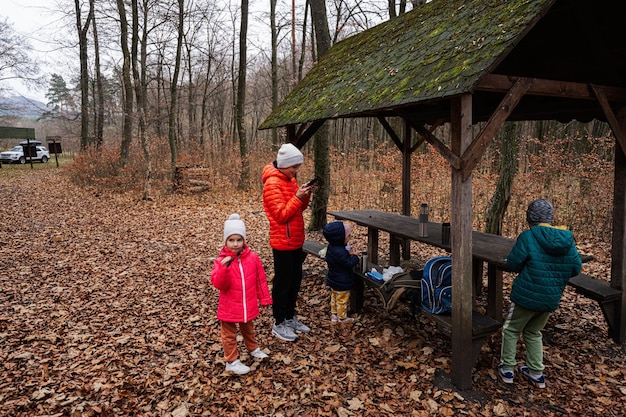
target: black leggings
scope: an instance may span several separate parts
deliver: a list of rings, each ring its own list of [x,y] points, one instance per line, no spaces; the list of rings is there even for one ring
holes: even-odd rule
[[[272,293],[273,303],[273,316],[276,324],[281,324],[284,320],[289,319],[295,316],[296,304],[298,294],[301,286],[302,276],[302,264],[307,254],[300,249],[288,251],[284,251],[273,249],[274,269],[275,273],[273,281]]]

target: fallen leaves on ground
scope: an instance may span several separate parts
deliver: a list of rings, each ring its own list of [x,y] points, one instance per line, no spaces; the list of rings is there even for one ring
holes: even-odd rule
[[[414,322],[406,301],[386,313],[374,293],[367,292],[365,309],[351,326],[331,326],[328,308],[329,293],[324,284],[325,263],[310,257],[305,263],[305,275],[298,307],[300,318],[314,329],[291,344],[271,337],[271,314],[267,309],[255,323],[258,340],[271,356],[263,362],[253,361],[241,346],[242,360],[253,368],[249,375],[235,376],[225,372],[216,313],[217,294],[208,281],[212,262],[220,248],[224,220],[235,211],[246,221],[250,246],[260,254],[271,280],[273,265],[267,239],[267,225],[259,195],[206,193],[194,196],[168,195],[155,202],[140,201],[132,194],[107,193],[75,186],[60,170],[46,170],[0,179],[2,190],[0,248],[2,256],[0,306],[0,414],[10,416],[205,416],[220,415],[247,416],[418,416],[441,415],[499,416],[626,415],[626,370],[623,351],[606,337],[607,329],[597,304],[567,290],[560,309],[552,316],[545,332],[546,390],[537,390],[521,379],[509,387],[500,383],[493,369],[499,357],[499,335],[494,335],[484,347],[473,374],[473,390],[458,392],[450,382],[450,341],[423,317]],[[363,233],[355,232],[355,245],[365,246]],[[429,256],[423,247],[422,260]]]

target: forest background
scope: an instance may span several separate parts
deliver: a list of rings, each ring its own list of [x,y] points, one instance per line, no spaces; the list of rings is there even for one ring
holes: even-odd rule
[[[260,208],[260,168],[274,159],[277,146],[285,140],[281,130],[260,131],[256,128],[328,47],[344,38],[414,7],[420,3],[313,1],[292,7],[271,0],[266,9],[250,16],[246,0],[239,7],[202,1],[81,1],[57,3],[66,28],[58,33],[59,48],[74,51],[67,65],[72,74],[69,78],[56,72],[44,78],[29,54],[28,42],[5,21],[0,21],[0,44],[21,47],[0,49],[0,61],[12,63],[0,68],[0,81],[16,76],[48,85],[49,111],[36,121],[3,116],[0,125],[36,128],[38,137],[60,136],[64,152],[60,167],[73,182],[50,189],[56,195],[70,189],[89,201],[105,199],[150,214],[138,201],[152,202],[165,211],[170,226],[178,224],[173,213],[183,217],[186,210],[198,210],[212,217],[202,230],[220,230],[224,213],[244,210],[248,221]],[[507,153],[505,145],[513,143],[515,175],[506,212],[502,220],[502,234],[514,238],[524,227],[527,202],[539,196],[551,200],[556,208],[556,221],[573,229],[580,250],[596,258],[585,266],[587,274],[605,278],[609,277],[614,140],[605,124],[595,121],[585,124],[574,121],[564,124],[553,122],[507,123],[472,175],[474,228],[484,231]],[[327,160],[330,180],[323,188],[329,210],[369,208],[400,212],[400,154],[376,119],[327,121],[324,133],[327,143],[319,153],[317,137],[303,149],[307,161],[301,174],[308,178],[318,173],[317,164]],[[599,414],[618,410],[610,398],[623,399],[625,388],[612,380],[624,380],[623,360],[608,340],[601,353],[591,345],[575,346],[585,354],[577,365],[600,384],[576,380],[584,388],[570,397],[548,398],[540,412],[571,409],[582,413],[590,407],[583,398],[590,393],[601,393],[606,400],[592,407]],[[449,165],[425,143],[412,155],[412,215],[416,215],[420,202],[428,203],[434,221],[448,221],[450,214]],[[107,390],[117,390],[114,396],[88,406],[94,409],[136,411],[136,403],[120,405],[120,389],[135,387],[131,396],[151,413],[176,410],[171,396],[161,406],[144,404],[153,387],[136,388],[136,379],[111,382]],[[17,198],[7,205],[6,220],[26,206],[44,215],[55,214],[54,207],[63,207],[76,218],[64,220],[70,229],[83,218],[93,221],[119,213],[120,205],[107,206],[107,214],[70,211],[63,202],[47,207],[45,195],[39,195],[41,203]],[[50,407],[41,405],[52,398],[39,384],[15,387],[11,379],[6,379],[3,395],[15,407],[57,410],[63,398]],[[17,264],[18,276],[26,277],[23,289],[3,272],[8,294],[24,294],[2,304],[22,312],[21,301],[41,295],[28,293],[38,287],[63,292],[63,286],[51,288]],[[3,185],[21,196],[29,178],[45,184],[47,177],[36,164],[36,174],[29,175],[19,167],[4,167]],[[19,344],[13,346],[11,330],[20,326],[6,310],[1,317],[5,363],[20,363],[11,354],[25,347],[20,343],[42,340],[15,337]],[[591,316],[558,347],[562,349],[589,334],[607,333],[598,310],[585,305]],[[203,168],[202,193],[186,195],[192,189],[175,190],[176,171],[195,167]],[[247,33],[248,17],[267,23],[270,47],[255,43],[251,47]],[[144,218],[120,232],[138,232],[148,224],[160,239],[168,233],[167,225]],[[269,271],[272,264],[260,224],[255,243]],[[3,235],[2,248],[7,259],[17,252],[18,240]],[[186,396],[211,409],[197,394],[209,388],[192,384],[195,394],[174,392],[177,401]],[[340,404],[348,409],[353,398],[331,396],[318,410]],[[515,414],[498,400],[488,405],[489,413],[500,415]],[[45,242],[71,247],[74,239],[54,234]],[[418,263],[433,253],[417,244],[412,253]],[[497,398],[509,398],[509,405],[527,404],[522,399],[495,389]],[[410,380],[413,365],[399,356],[404,374]],[[208,383],[215,382],[213,366],[202,364]],[[19,253],[36,263],[25,239]],[[315,308],[325,296],[316,292],[306,302]],[[149,252],[156,246],[160,255],[168,259],[157,242],[137,250]],[[434,132],[446,143],[448,127],[443,125]],[[22,367],[4,368],[4,374],[19,377]],[[445,345],[436,360],[447,371]],[[70,273],[66,288],[85,282]],[[419,395],[421,410],[427,410],[429,394]],[[107,247],[96,252],[106,257],[120,252]],[[92,260],[79,264],[98,276]],[[23,226],[33,237],[43,231],[34,226]],[[381,397],[390,396],[395,389],[386,384]],[[564,311],[579,319],[575,305]],[[91,232],[84,230],[76,240],[83,242]],[[160,284],[166,300],[170,282]],[[368,349],[357,344],[350,353],[364,352]],[[557,387],[571,390],[571,378]],[[367,403],[350,384],[351,395]],[[45,343],[53,336],[36,330]],[[415,348],[415,333],[410,341],[398,342]],[[84,388],[97,398],[100,388]],[[225,400],[224,409],[237,410],[236,406]],[[431,365],[419,379],[435,373]],[[3,140],[2,149],[13,145],[12,140]],[[307,310],[307,318],[316,320],[315,312]],[[163,385],[172,377],[166,368]],[[389,120],[396,129],[403,125],[399,121]],[[483,401],[469,408],[483,409]],[[384,373],[387,384],[395,377]],[[58,358],[65,365],[72,357]],[[486,366],[480,377],[490,376]],[[363,247],[365,237],[356,235]],[[289,415],[278,403],[276,409]],[[371,317],[364,323],[375,326]],[[53,225],[54,217],[44,220]]]

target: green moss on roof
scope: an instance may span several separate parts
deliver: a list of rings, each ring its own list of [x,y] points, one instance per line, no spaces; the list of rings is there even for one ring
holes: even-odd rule
[[[489,72],[537,20],[541,13],[550,7],[554,0],[434,0],[399,17],[346,39],[333,46],[261,125],[261,129],[361,114],[371,111],[444,98],[471,92],[483,75]]]

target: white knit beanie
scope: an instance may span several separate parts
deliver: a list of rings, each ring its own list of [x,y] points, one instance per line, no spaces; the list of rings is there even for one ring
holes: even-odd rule
[[[297,147],[290,143],[286,143],[281,146],[278,152],[276,160],[278,168],[286,168],[303,163],[304,159],[303,155]]]
[[[236,234],[242,236],[245,242],[246,238],[246,228],[244,222],[241,220],[239,215],[235,213],[230,215],[228,220],[224,224],[224,233],[223,238],[225,243],[229,236]]]

